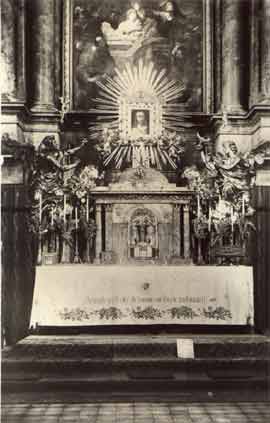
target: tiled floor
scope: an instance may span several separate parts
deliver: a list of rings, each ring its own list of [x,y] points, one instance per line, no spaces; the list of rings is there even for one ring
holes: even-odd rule
[[[2,405],[2,423],[26,423],[30,422],[45,423],[59,423],[64,422],[77,423],[258,423],[270,423],[270,405],[266,403],[189,403],[185,404],[181,403],[141,403],[132,402],[128,403],[106,403],[70,404],[66,403],[46,404],[43,403],[37,404],[26,403],[22,404],[8,404]]]

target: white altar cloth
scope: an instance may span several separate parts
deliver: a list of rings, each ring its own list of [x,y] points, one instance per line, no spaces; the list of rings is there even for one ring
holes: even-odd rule
[[[53,265],[37,267],[37,271],[31,320],[31,326],[52,326],[131,325],[174,324],[211,325],[253,325],[254,318],[253,295],[253,272],[251,267],[245,266],[218,267],[212,266],[129,266]]]

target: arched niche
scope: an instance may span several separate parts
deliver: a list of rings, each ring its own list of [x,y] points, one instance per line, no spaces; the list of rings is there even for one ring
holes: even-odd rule
[[[129,252],[130,258],[137,260],[142,260],[153,259],[158,258],[158,221],[156,216],[150,209],[141,207],[136,209],[132,214],[129,221],[128,233],[129,237]]]

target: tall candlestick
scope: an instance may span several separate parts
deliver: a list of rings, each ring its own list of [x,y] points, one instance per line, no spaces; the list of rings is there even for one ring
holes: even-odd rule
[[[221,196],[219,193],[218,200],[218,205],[217,208],[219,212],[220,210],[221,200]]]
[[[66,196],[64,193],[64,203],[63,214],[63,218],[65,224],[66,222]]]
[[[243,193],[242,200],[242,215],[245,216],[245,200],[244,195]]]
[[[42,222],[42,192],[40,192],[39,201],[39,219],[41,225]]]
[[[88,223],[89,221],[89,196],[87,193],[86,206],[86,217]]]
[[[75,208],[75,225],[76,231],[78,228],[78,211],[76,206]]]
[[[212,214],[212,210],[210,205],[209,207],[209,212],[208,225],[208,229],[210,233],[211,230],[211,226]]]
[[[200,216],[200,197],[198,194],[197,199],[197,212],[199,218]]]

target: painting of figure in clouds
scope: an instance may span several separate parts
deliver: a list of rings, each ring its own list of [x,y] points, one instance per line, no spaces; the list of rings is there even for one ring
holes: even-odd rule
[[[114,77],[116,66],[121,72],[127,63],[137,65],[141,59],[146,64],[152,62],[155,69],[163,72],[168,81],[173,80],[179,81],[184,87],[178,101],[183,111],[197,112],[202,111],[203,47],[203,0],[179,0],[175,1],[145,0],[130,1],[122,0],[72,0],[73,32],[72,40],[73,62],[73,110],[89,110],[92,105],[92,99],[97,97],[99,91],[98,82],[103,82],[107,76]]]

